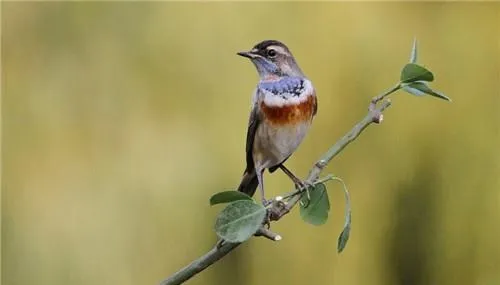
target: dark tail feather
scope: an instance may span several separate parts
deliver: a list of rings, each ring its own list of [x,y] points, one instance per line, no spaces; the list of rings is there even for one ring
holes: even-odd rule
[[[245,193],[250,196],[253,196],[258,186],[258,181],[257,176],[255,172],[255,170],[254,170],[250,172],[245,171],[241,182],[238,188],[238,191]]]

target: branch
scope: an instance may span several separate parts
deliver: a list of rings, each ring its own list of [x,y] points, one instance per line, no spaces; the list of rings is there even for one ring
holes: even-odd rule
[[[242,243],[225,243],[219,247],[219,243],[215,246],[207,253],[180,270],[168,278],[161,282],[161,285],[168,285],[181,284],[203,270],[223,257],[228,253],[234,249]]]
[[[345,135],[338,141],[315,163],[306,180],[310,184],[317,184],[319,176],[328,163],[348,145],[356,139],[367,127],[373,123],[380,124],[383,118],[382,114],[391,104],[390,100],[384,98],[401,88],[398,83],[396,86],[378,96],[374,97],[371,101],[369,106],[367,115],[359,122]],[[220,241],[209,252],[199,258],[161,282],[161,285],[176,285],[184,282],[203,270],[223,257],[242,243],[232,243]],[[283,197],[279,196],[274,199],[268,210],[270,221],[277,221],[290,212],[300,199],[307,187],[297,190],[284,196],[288,199],[285,203]],[[274,241],[280,241],[282,237],[272,232],[263,225],[255,235],[262,236]],[[378,106],[383,99],[384,101]]]
[[[330,148],[314,166],[309,173],[308,181],[315,181],[319,176],[321,172],[333,158],[337,155],[349,144],[357,138],[366,127],[373,123],[381,123],[383,119],[382,112],[391,105],[390,100],[386,100],[377,108],[377,104],[392,93],[400,89],[400,85],[398,84],[389,90],[377,96],[372,99],[368,109],[368,114],[334,145]]]

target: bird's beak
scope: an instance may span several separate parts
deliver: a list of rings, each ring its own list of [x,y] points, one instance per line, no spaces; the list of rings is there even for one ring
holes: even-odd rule
[[[251,51],[247,51],[249,52],[238,52],[237,55],[251,59],[253,59],[259,56]]]

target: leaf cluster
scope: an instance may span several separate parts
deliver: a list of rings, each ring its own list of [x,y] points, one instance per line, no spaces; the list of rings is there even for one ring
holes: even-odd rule
[[[430,95],[444,100],[451,101],[451,99],[442,93],[438,91],[434,90],[429,86],[429,82],[431,82],[435,79],[433,73],[424,67],[416,63],[417,59],[417,41],[415,40],[413,45],[412,50],[410,57],[410,62],[404,66],[401,72],[400,81],[399,86],[405,91],[409,93],[417,96]]]

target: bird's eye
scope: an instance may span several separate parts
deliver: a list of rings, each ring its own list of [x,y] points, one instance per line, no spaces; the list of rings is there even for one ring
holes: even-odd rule
[[[269,49],[267,52],[267,56],[270,58],[272,58],[276,57],[276,50],[272,49]]]

